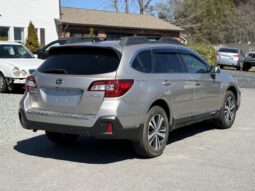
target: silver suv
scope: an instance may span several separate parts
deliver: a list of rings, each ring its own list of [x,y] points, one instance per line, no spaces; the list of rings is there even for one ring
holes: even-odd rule
[[[20,103],[19,115],[22,126],[26,129],[35,130],[44,130],[49,140],[57,144],[69,144],[74,142],[80,134],[103,139],[124,139],[131,140],[137,153],[146,157],[155,157],[161,155],[168,141],[169,132],[177,128],[209,119],[213,119],[218,128],[230,128],[234,122],[237,110],[240,104],[240,91],[234,78],[229,74],[221,72],[217,67],[210,67],[204,59],[192,50],[182,45],[173,39],[165,38],[152,41],[145,37],[129,37],[119,41],[109,41],[60,46],[50,50],[49,57],[26,81],[26,92]]]

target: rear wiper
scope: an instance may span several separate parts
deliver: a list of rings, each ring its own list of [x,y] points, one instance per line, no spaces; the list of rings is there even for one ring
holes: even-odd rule
[[[56,74],[68,74],[68,72],[66,70],[62,69],[47,69],[49,70],[44,70],[43,73]]]

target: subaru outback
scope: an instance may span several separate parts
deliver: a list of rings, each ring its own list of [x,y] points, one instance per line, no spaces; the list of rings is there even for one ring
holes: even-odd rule
[[[145,37],[127,37],[119,41],[109,41],[90,43],[81,43],[74,45],[67,45],[56,47],[50,50],[48,59],[31,75],[27,78],[25,86],[26,91],[20,103],[19,116],[23,128],[36,131],[44,130],[49,140],[57,144],[70,144],[75,142],[79,135],[91,136],[101,139],[120,139],[131,140],[137,153],[146,157],[155,157],[161,155],[168,141],[169,132],[177,128],[210,119],[215,122],[216,126],[224,129],[229,128],[233,125],[240,102],[240,91],[237,85],[237,81],[229,74],[221,71],[216,67],[211,67],[200,55],[173,39],[167,38],[162,38],[158,40],[151,40]]]

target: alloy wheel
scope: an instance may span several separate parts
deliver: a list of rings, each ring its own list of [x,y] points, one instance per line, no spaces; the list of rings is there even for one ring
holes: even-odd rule
[[[149,122],[148,135],[148,141],[150,146],[155,150],[159,150],[165,145],[166,137],[166,132],[167,130],[165,121],[164,117],[160,114],[157,114],[152,116]]]
[[[231,124],[234,120],[235,116],[235,107],[236,109],[235,99],[231,96],[229,96],[226,100],[225,104],[225,108],[224,112],[225,116],[225,120],[227,124]]]
[[[4,79],[0,74],[0,89],[3,89],[4,83]]]

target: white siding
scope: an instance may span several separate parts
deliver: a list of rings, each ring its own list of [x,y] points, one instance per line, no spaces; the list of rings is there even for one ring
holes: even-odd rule
[[[59,8],[59,0],[0,0],[0,26],[5,26],[10,27],[9,34],[9,40],[14,42],[14,27],[20,27],[24,28],[25,40],[27,36],[27,28],[31,20],[37,29],[41,28],[45,28],[45,42],[46,44],[58,38],[56,27],[54,19],[55,19],[60,17]],[[39,39],[40,41],[40,34],[38,34]]]

